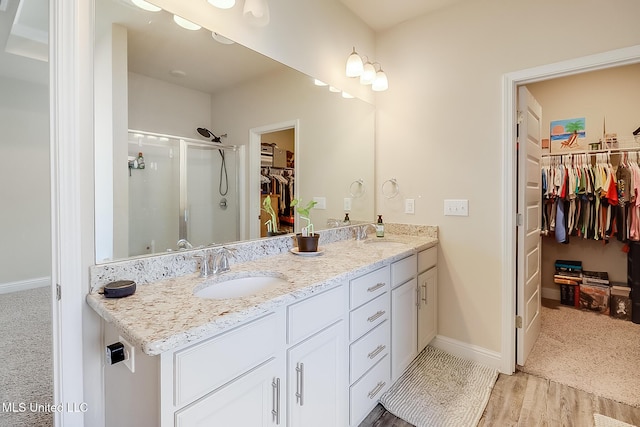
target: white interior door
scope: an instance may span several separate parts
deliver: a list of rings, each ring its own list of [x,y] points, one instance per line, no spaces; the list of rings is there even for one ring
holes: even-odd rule
[[[541,177],[540,168],[541,146],[540,142],[542,108],[525,87],[521,85],[518,89],[518,115],[519,119],[518,146],[518,204],[517,263],[517,308],[516,313],[518,317],[516,339],[516,361],[520,366],[524,364],[540,332],[541,320],[540,306],[541,302],[541,270],[540,266],[541,254],[540,221],[542,205],[541,196]]]

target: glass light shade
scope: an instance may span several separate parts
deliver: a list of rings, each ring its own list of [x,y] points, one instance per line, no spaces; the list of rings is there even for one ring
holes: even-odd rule
[[[246,0],[243,9],[243,15],[252,25],[257,26],[265,26],[269,23],[270,19],[269,7],[267,1],[268,0]]]
[[[318,79],[314,79],[314,85],[319,86],[327,86],[327,83],[324,82]]]
[[[379,70],[376,74],[376,76],[374,81],[372,85],[372,90],[375,91],[384,91],[388,89],[388,80],[386,74],[381,70]]]
[[[198,25],[177,15],[174,15],[173,18],[174,22],[183,28],[194,31],[198,30],[202,27]]]
[[[208,4],[209,3],[215,7],[222,9],[227,9],[232,8],[235,4],[235,0],[208,0]]]
[[[346,64],[346,77],[358,77],[362,74],[363,70],[363,63],[361,57],[357,53],[354,47],[353,51],[348,58]]]
[[[366,85],[372,84],[374,81],[376,77],[376,71],[373,65],[369,62],[368,62],[364,64],[362,73],[360,76],[360,83]]]
[[[354,97],[354,96],[344,91],[342,93],[342,97],[346,99],[353,99]]]
[[[222,44],[230,45],[235,43],[235,42],[215,32],[212,32],[212,38],[218,42]]]
[[[157,12],[162,10],[161,8],[148,2],[144,0],[131,0],[133,4],[140,8],[144,10],[153,12]]]
[[[329,91],[332,92],[337,93],[341,92],[341,90],[336,88],[333,86],[329,86]]]

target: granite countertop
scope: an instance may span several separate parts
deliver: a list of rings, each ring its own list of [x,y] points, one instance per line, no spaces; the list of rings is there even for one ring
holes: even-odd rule
[[[256,260],[233,264],[230,271],[202,279],[198,272],[137,286],[136,293],[126,298],[108,299],[95,291],[87,295],[86,301],[103,319],[110,323],[124,336],[148,355],[157,355],[177,348],[185,344],[203,339],[284,305],[338,285],[344,281],[368,272],[415,252],[437,245],[437,238],[423,236],[393,235],[387,233],[383,239],[371,237],[366,241],[344,240],[321,246],[322,256],[301,256],[289,252],[264,257]],[[276,275],[285,279],[287,283],[251,296],[222,300],[207,299],[194,296],[194,291],[215,282],[244,276],[261,274]],[[380,240],[404,243],[391,245],[377,244]]]

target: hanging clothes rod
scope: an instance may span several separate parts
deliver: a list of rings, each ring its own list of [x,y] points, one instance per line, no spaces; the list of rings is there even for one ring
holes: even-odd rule
[[[615,154],[619,153],[628,152],[633,152],[635,151],[640,152],[640,147],[628,147],[626,148],[605,149],[597,150],[584,150],[567,152],[559,153],[545,153],[540,156],[543,157],[552,157],[556,156],[577,155],[585,154],[590,155],[595,155],[601,153]]]

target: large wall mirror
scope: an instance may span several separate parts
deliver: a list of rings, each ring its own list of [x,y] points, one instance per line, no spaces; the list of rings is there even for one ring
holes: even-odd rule
[[[314,79],[204,28],[189,31],[177,25],[168,11],[143,11],[128,0],[95,0],[95,29],[96,263],[100,263],[198,246],[261,238],[266,219],[261,209],[266,194],[271,194],[281,230],[294,231],[294,212],[287,207],[291,197],[324,201],[324,208],[311,211],[316,230],[337,225],[348,211],[352,221],[374,220],[374,106],[356,98],[348,99],[314,83]],[[186,17],[197,23],[197,17]]]

